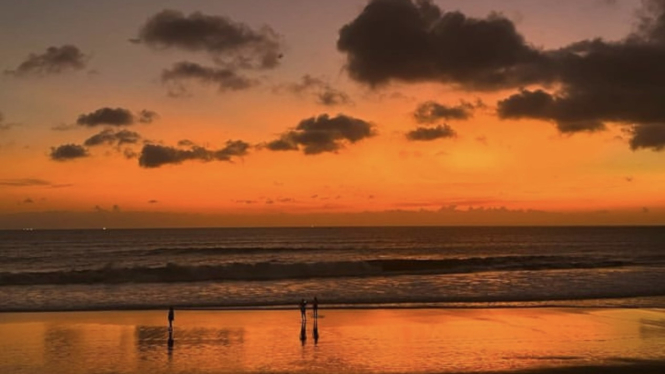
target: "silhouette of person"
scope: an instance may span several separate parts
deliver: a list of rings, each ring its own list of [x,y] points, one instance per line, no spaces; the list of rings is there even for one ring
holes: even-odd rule
[[[301,299],[300,305],[301,317],[302,321],[305,321],[306,319],[306,308],[307,302],[305,299]]]
[[[313,313],[315,319],[319,318],[318,317],[318,300],[316,296],[315,296],[312,303]]]
[[[169,308],[168,317],[169,327],[169,331],[172,331],[172,327],[174,319],[174,309],[172,306]]]

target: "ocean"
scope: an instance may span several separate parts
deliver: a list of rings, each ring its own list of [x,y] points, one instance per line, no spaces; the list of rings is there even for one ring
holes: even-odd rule
[[[62,230],[0,231],[0,311],[107,310],[177,308],[268,309],[295,308],[301,299],[317,297],[326,308],[510,307],[541,306],[665,308],[665,228],[658,227],[364,227],[360,228],[248,228],[100,230]]]

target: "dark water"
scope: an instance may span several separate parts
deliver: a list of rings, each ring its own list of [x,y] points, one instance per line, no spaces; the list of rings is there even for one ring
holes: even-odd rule
[[[665,306],[665,227],[573,227],[565,228],[391,227],[384,228],[167,229],[155,230],[0,231],[0,310],[49,310],[162,307],[168,305],[199,307],[255,307],[292,305],[302,298],[316,295],[326,303],[353,306],[391,305],[404,307],[435,304],[445,306],[526,305]]]

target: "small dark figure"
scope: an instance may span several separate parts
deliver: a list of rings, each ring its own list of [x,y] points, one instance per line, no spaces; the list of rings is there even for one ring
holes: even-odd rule
[[[301,316],[301,318],[304,322],[306,319],[306,308],[307,302],[305,299],[301,299],[300,306]]]
[[[317,319],[318,317],[318,300],[316,296],[315,296],[312,303],[313,313],[314,318]]]
[[[172,331],[172,327],[174,319],[174,309],[172,306],[169,308],[168,317],[169,327],[169,331]]]

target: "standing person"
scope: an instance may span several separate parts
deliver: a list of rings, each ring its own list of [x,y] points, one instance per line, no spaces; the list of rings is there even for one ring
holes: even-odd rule
[[[172,331],[172,326],[174,319],[174,309],[172,306],[169,308],[168,317],[169,327],[169,331]]]
[[[306,305],[307,303],[305,299],[301,299],[300,305],[301,317],[302,321],[305,321],[306,319]]]
[[[315,296],[312,303],[313,313],[315,319],[319,318],[318,317],[318,300],[316,296]]]

